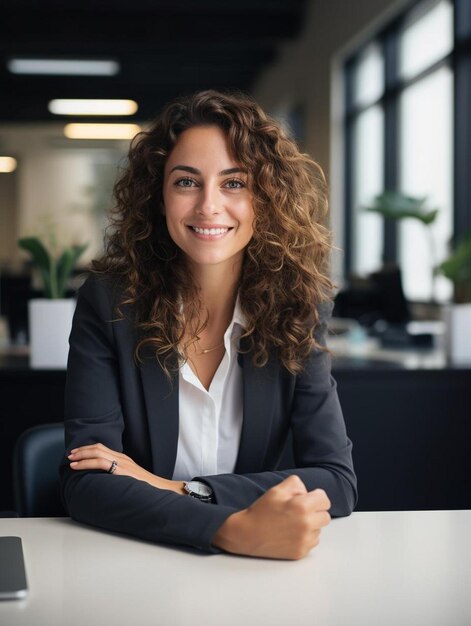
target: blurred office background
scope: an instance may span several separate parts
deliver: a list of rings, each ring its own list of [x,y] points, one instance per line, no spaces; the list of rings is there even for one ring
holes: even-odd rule
[[[470,438],[460,419],[469,408],[470,369],[454,370],[436,350],[441,327],[404,333],[406,322],[440,320],[442,306],[453,299],[453,284],[442,275],[433,280],[431,269],[445,259],[451,247],[471,229],[469,162],[471,155],[471,0],[239,0],[235,3],[216,0],[71,0],[65,3],[54,0],[4,0],[1,10],[0,65],[0,323],[0,344],[5,354],[28,346],[26,301],[37,292],[27,256],[16,244],[20,236],[39,235],[53,244],[89,243],[82,264],[99,254],[113,183],[132,136],[173,97],[205,88],[239,88],[253,95],[266,110],[283,122],[302,148],[323,166],[332,193],[330,220],[336,246],[331,269],[340,293],[335,314],[347,318],[347,342],[356,361],[333,361],[346,417],[356,445],[357,462],[364,484],[384,469],[389,486],[382,502],[365,486],[363,508],[396,508],[464,505],[459,484],[447,500],[436,501],[419,480],[399,501],[391,493],[410,477],[410,467],[403,467],[403,478],[386,469],[417,454],[415,448],[396,450],[396,457],[388,459],[384,441],[417,443],[424,429],[431,437],[422,456],[415,456],[414,469],[431,476],[438,439],[455,457],[457,447]],[[27,361],[0,360],[1,403],[0,421],[11,442],[27,425],[61,419],[63,372],[27,372]],[[385,189],[425,198],[427,207],[440,210],[430,229],[415,220],[390,221],[364,210]],[[379,345],[385,354],[365,357],[364,348],[381,318],[403,329],[387,336],[390,345],[404,350],[397,359],[387,353],[388,342]],[[120,100],[126,109],[81,111],[70,100]],[[395,404],[402,424],[387,419]],[[34,408],[22,404],[25,386]],[[443,426],[441,419],[450,414],[455,421]],[[423,352],[406,353],[403,348],[418,348]],[[105,124],[89,130],[83,124]],[[419,421],[433,414],[430,422]]]
[[[367,276],[388,263],[400,265],[405,296],[410,302],[447,301],[452,297],[452,285],[445,277],[437,277],[433,295],[431,267],[445,258],[457,233],[471,230],[467,165],[469,151],[469,2],[465,0],[356,0],[242,0],[237,3],[135,0],[69,2],[8,0],[3,4],[0,85],[0,267],[3,276],[22,272],[26,256],[17,245],[17,237],[38,234],[46,238],[53,233],[60,242],[90,243],[81,263],[99,253],[113,183],[129,139],[73,138],[73,124],[91,122],[128,124],[127,136],[132,136],[172,97],[203,88],[239,88],[252,93],[269,112],[284,121],[301,146],[324,167],[331,189],[331,223],[339,250],[333,256],[333,276],[340,287],[349,275]],[[427,229],[410,219],[393,224],[363,210],[383,189],[395,189],[414,196],[426,196],[428,205],[441,209],[431,231],[433,247],[429,245]],[[130,114],[87,115],[60,110],[60,99],[131,100]]]

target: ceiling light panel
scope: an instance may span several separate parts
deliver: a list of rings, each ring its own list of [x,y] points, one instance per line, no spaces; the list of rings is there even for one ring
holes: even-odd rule
[[[71,123],[64,126],[64,133],[67,138],[74,139],[98,139],[121,140],[130,140],[141,130],[140,126],[135,124],[87,124]]]
[[[96,115],[107,116],[117,115],[122,116],[133,115],[138,109],[138,104],[132,100],[106,99],[57,99],[49,101],[48,110],[52,113],[58,115],[77,115],[92,116]]]
[[[17,165],[17,161],[13,157],[5,156],[0,156],[0,172],[3,173],[10,173],[14,171],[16,169]]]
[[[115,76],[120,70],[120,64],[113,60],[94,60],[72,59],[25,59],[13,58],[7,61],[8,70],[12,73],[19,74],[63,75]]]

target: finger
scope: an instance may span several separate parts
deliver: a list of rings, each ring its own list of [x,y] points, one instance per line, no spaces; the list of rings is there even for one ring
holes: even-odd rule
[[[330,523],[331,517],[326,507],[324,507],[326,503],[325,499],[319,500],[321,496],[312,492],[304,494],[298,495],[291,498],[287,504],[287,510],[292,512],[298,520],[303,520],[311,528],[320,528]],[[327,504],[331,503],[327,499]]]
[[[311,544],[311,549],[317,546],[319,543],[320,542],[321,530],[315,530],[312,535],[311,537],[310,546]]]
[[[110,470],[112,463],[109,459],[101,458],[92,458],[78,461],[74,461],[70,463],[70,467],[75,470],[102,470],[108,472]],[[119,473],[119,467],[117,464],[114,474]]]
[[[331,503],[326,493],[323,489],[315,489],[307,494],[308,498],[317,509],[318,510],[323,510],[328,511],[331,507]]]
[[[321,530],[319,529],[315,529],[307,536],[306,536],[304,541],[298,548],[296,552],[296,556],[293,558],[299,559],[305,556],[313,549],[319,544],[320,540]]]
[[[87,449],[81,449],[76,452],[69,454],[68,458],[74,461],[97,458],[102,458],[107,459],[111,462],[114,457],[114,453],[110,451],[109,452],[93,448],[89,448]]]
[[[73,450],[71,452],[68,456],[68,458],[74,460],[78,460],[84,458],[102,457],[109,458],[114,459],[112,458],[123,460],[127,458],[124,454],[117,452],[106,447],[101,444],[92,444],[92,445],[80,447]]]
[[[285,495],[290,497],[296,495],[307,494],[307,490],[302,480],[297,475],[293,474],[288,477],[278,484],[273,489]]]
[[[315,514],[315,517],[313,521],[314,525],[317,529],[320,529],[325,527],[331,522],[331,518],[330,514],[326,511],[322,511]]]

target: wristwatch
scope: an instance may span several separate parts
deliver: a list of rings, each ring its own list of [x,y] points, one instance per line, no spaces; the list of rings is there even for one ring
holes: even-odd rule
[[[194,480],[189,481],[184,481],[184,488],[187,493],[191,496],[203,502],[208,503],[213,503],[213,489],[208,485],[200,481]]]

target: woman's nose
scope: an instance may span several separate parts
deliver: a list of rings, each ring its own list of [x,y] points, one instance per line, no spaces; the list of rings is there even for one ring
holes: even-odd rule
[[[206,185],[202,190],[199,200],[198,204],[197,211],[202,214],[214,214],[220,212],[220,199],[217,187],[216,186]]]

